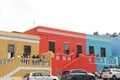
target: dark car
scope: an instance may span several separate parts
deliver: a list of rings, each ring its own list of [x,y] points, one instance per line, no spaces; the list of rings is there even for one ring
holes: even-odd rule
[[[80,69],[74,69],[72,70],[64,71],[62,75],[61,80],[96,80],[95,75],[91,73],[88,73],[87,71]]]

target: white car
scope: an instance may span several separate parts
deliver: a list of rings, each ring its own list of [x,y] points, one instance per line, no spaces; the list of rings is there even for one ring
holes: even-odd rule
[[[23,80],[59,80],[58,77],[50,75],[50,74],[43,72],[33,72],[26,74],[23,78]]]
[[[103,70],[101,74],[101,78],[102,76],[103,80],[110,79],[111,80],[115,80],[120,79],[120,69],[118,68],[107,68],[103,69]]]

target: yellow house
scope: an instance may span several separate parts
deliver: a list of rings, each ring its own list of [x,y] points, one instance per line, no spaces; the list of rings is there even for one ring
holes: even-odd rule
[[[34,54],[39,54],[39,46],[40,38],[38,36],[28,35],[20,33],[14,32],[10,32],[0,31],[0,58],[14,58],[24,56],[22,55],[27,56],[27,54],[29,58],[30,57]]]
[[[12,76],[13,77],[23,76],[27,73],[35,71],[45,71],[49,73],[53,73],[50,71],[52,71],[51,66],[51,58],[52,58],[51,54],[52,54],[51,52],[47,52],[41,55],[40,56],[39,53],[39,44],[40,40],[39,36],[23,34],[18,32],[10,32],[0,31],[0,78],[8,77]],[[37,57],[37,58],[35,57],[37,54],[37,56],[39,55],[40,57],[41,58]],[[34,54],[35,56],[33,57]]]

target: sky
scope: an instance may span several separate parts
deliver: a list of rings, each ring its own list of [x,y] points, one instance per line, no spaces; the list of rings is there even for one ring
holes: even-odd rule
[[[119,31],[120,25],[120,0],[0,0],[0,30],[7,31],[16,31],[23,32],[37,26],[44,26],[59,29],[77,32],[89,34],[93,34],[93,32],[99,32],[99,34],[104,34],[109,33],[111,34],[115,32],[118,33],[120,33],[120,29]]]

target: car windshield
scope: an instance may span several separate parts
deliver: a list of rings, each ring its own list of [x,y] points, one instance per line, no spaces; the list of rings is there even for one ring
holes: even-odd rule
[[[41,73],[42,76],[51,76],[49,74],[45,73]]]

